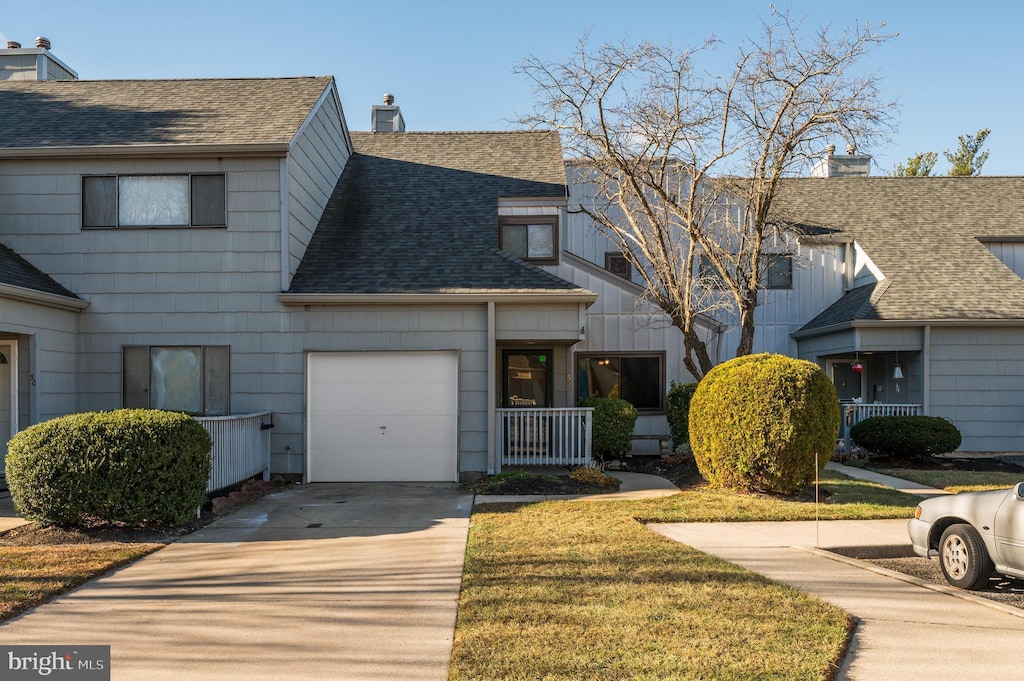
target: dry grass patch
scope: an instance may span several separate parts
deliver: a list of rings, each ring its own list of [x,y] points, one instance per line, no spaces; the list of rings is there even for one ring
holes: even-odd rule
[[[887,469],[873,469],[880,473],[907,480],[931,487],[947,490],[952,493],[1004,489],[1011,487],[1019,482],[1024,481],[1024,473],[1003,471],[966,471],[944,470],[925,470],[894,468]]]
[[[530,506],[488,506],[473,515],[453,656],[448,678],[501,680],[524,679],[828,679],[846,646],[849,618],[840,609],[652,533],[627,513],[628,506],[615,502],[552,502]]]
[[[163,544],[130,544],[113,542],[59,545],[0,546],[0,622],[8,619],[90,579],[161,548]]]

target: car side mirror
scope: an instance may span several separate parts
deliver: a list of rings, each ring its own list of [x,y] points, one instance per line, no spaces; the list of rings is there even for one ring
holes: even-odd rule
[[[1019,482],[1014,487],[1014,491],[1016,499],[1024,501],[1024,482]]]

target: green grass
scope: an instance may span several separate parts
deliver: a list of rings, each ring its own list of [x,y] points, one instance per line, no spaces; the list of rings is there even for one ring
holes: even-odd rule
[[[638,519],[662,521],[793,520],[815,518],[814,503],[696,490],[657,500],[556,502],[524,506],[494,505],[479,507],[472,519],[450,675],[450,680],[689,679],[829,679],[843,654],[852,622],[840,609],[648,531]],[[919,498],[830,473],[823,488],[830,496],[819,509],[822,518],[878,518],[909,517]]]
[[[979,491],[1009,488],[1018,483],[1024,481],[1024,474],[1011,472],[926,470],[902,469],[889,469],[873,468],[876,472],[904,479],[924,485],[946,490],[955,493],[970,491]]]

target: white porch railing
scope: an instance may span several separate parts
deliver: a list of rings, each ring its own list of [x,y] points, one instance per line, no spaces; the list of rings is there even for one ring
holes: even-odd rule
[[[498,460],[501,466],[528,465],[592,465],[592,408],[507,408],[497,410],[497,443]]]
[[[852,404],[841,404],[843,415],[841,431],[844,448],[844,452],[849,453],[851,449],[850,429],[855,425],[868,418],[883,416],[914,416],[923,414],[923,408],[921,404],[890,404],[880,403],[866,404],[854,403]]]
[[[264,481],[269,479],[270,447],[270,429],[264,426],[264,419],[272,414],[267,411],[252,414],[221,416],[195,417],[206,429],[212,440],[212,465],[207,491],[210,492],[227,487],[262,473]]]

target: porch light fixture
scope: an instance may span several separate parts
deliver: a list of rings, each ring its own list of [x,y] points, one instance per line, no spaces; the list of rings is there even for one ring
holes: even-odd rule
[[[894,363],[893,376],[893,380],[899,380],[904,378],[901,364],[898,358],[898,351],[896,354],[896,362]]]
[[[864,367],[859,361],[855,361],[850,365],[852,371],[856,373],[861,373]]]

